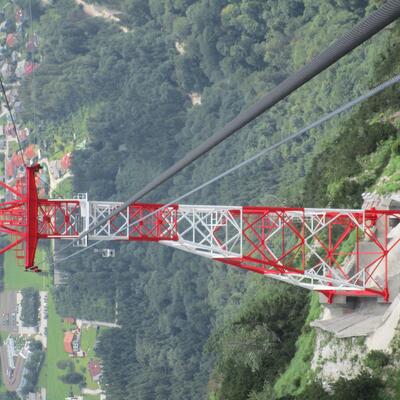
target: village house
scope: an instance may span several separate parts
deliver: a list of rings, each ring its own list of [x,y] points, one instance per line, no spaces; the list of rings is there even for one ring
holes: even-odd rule
[[[37,153],[35,145],[31,144],[24,150],[24,157],[27,162],[32,165],[33,164],[38,160]]]
[[[27,61],[25,64],[24,69],[24,75],[27,76],[33,73],[39,65],[40,64],[35,63],[31,61]]]
[[[81,357],[85,355],[84,354],[81,350],[80,345],[80,331],[81,330],[77,329],[74,331],[66,331],[64,335],[64,351],[72,356],[77,356]]]
[[[18,44],[18,38],[16,34],[14,33],[8,33],[6,39],[6,43],[7,47],[12,48],[16,47]]]
[[[5,174],[7,182],[9,182],[15,178],[20,174],[24,174],[25,172],[23,160],[21,154],[14,153],[13,155],[5,160]]]
[[[9,181],[15,177],[16,168],[15,167],[12,162],[12,160],[6,160],[5,165],[5,172],[6,180]]]
[[[24,166],[24,161],[22,155],[18,153],[14,153],[11,158],[12,162],[15,167],[15,168],[19,168]]]
[[[102,373],[102,365],[100,360],[98,359],[93,359],[95,360],[90,360],[88,364],[89,373],[90,373],[92,380],[97,382],[101,379]]]

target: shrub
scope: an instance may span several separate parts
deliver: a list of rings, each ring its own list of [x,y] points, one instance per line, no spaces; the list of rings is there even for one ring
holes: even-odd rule
[[[392,153],[396,155],[400,155],[400,140],[396,140],[395,143],[394,141],[391,147]]]
[[[74,370],[74,365],[72,361],[68,360],[61,360],[57,362],[57,367],[62,370],[64,370],[68,368],[70,372],[73,372]]]
[[[83,382],[84,380],[84,376],[81,374],[76,372],[72,372],[70,373],[69,373],[60,377],[61,381],[66,384],[79,384]]]
[[[365,361],[365,365],[373,370],[376,370],[385,366],[389,363],[389,356],[385,353],[382,351],[372,350],[374,351],[369,352],[367,356]]]

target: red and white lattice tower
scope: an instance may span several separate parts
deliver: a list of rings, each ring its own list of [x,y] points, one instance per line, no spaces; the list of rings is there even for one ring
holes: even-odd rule
[[[323,293],[331,300],[336,295],[382,297],[386,302],[389,298],[388,281],[388,260],[392,251],[398,244],[399,240],[388,236],[391,223],[400,219],[400,210],[309,209],[277,207],[174,205],[163,207],[158,204],[135,203],[111,218],[80,241],[80,246],[86,246],[88,240],[156,241],[163,244],[289,283]],[[7,192],[6,201],[0,205],[0,231],[11,235],[12,241],[1,249],[1,253],[16,247],[18,258],[23,258],[26,270],[38,270],[35,266],[35,252],[39,239],[75,239],[84,231],[106,217],[123,203],[103,201],[88,201],[86,195],[81,195],[74,199],[38,199],[35,176],[40,166],[27,167],[25,177],[18,180],[15,188],[0,182]]]

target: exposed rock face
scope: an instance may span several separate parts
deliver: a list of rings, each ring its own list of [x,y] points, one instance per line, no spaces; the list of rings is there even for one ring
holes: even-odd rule
[[[182,55],[185,53],[185,47],[184,43],[177,41],[175,43],[175,47],[179,54]]]
[[[201,105],[202,103],[202,99],[201,94],[200,94],[196,92],[195,92],[188,93],[192,103],[192,105]]]
[[[366,355],[364,338],[354,338],[338,339],[332,334],[318,329],[316,339],[316,345],[313,360],[312,358],[311,367],[316,374],[317,378],[322,381],[326,389],[331,384],[341,377],[345,377],[346,379],[350,379],[358,375],[362,368],[362,362]]]
[[[327,385],[342,376],[350,379],[360,372],[363,360],[370,349],[391,352],[391,343],[397,334],[400,320],[400,247],[398,243],[390,252],[388,258],[388,273],[390,296],[388,303],[383,303],[381,299],[369,298],[354,298],[339,296],[333,304],[324,304],[322,318],[310,324],[317,329],[316,344],[314,356],[311,365],[317,376]],[[362,196],[364,200],[363,209],[369,209],[373,208],[380,209],[400,210],[400,193],[395,193],[384,196],[373,193],[366,193]],[[387,235],[388,245],[396,243],[400,238],[400,222],[393,218],[390,230]],[[364,246],[372,246],[369,250],[373,252],[373,244],[366,239]],[[376,227],[378,235],[382,236],[385,232],[380,232],[379,220]],[[378,275],[374,279],[380,280],[384,278]],[[326,301],[321,295],[321,304]]]

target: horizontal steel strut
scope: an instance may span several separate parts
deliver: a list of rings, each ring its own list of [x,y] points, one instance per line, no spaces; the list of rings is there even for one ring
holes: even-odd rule
[[[0,254],[13,248],[17,249],[17,257],[24,260],[25,268],[36,270],[35,255],[38,239],[75,239],[91,226],[98,225],[94,231],[80,242],[80,246],[86,246],[88,240],[156,241],[166,245],[299,286],[324,293],[331,300],[334,295],[373,296],[388,300],[388,261],[391,251],[397,247],[400,239],[389,237],[390,222],[400,219],[400,210],[307,209],[303,208],[234,206],[167,205],[140,203],[131,204],[103,224],[97,224],[123,204],[118,202],[88,201],[87,196],[82,194],[73,199],[38,199],[35,180],[39,165],[27,167],[25,177],[18,179],[15,188],[0,182],[7,194],[4,202],[0,204],[0,232],[9,234],[12,238],[11,242],[0,250]]]

